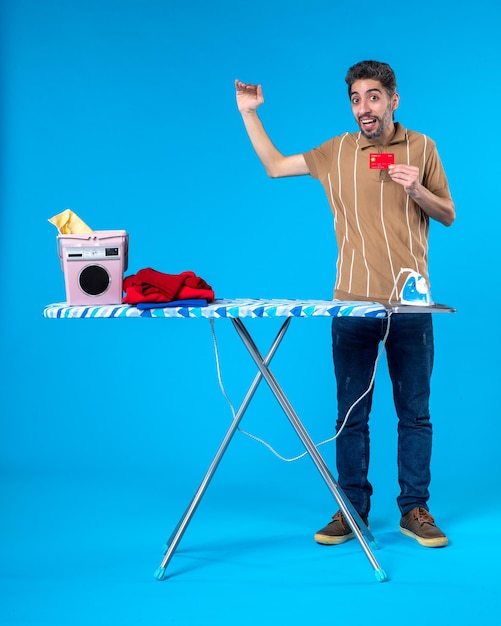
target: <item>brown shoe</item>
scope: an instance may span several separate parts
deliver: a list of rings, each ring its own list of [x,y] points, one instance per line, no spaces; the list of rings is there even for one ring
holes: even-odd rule
[[[333,517],[331,522],[326,526],[315,533],[314,540],[318,543],[324,545],[337,545],[348,541],[355,536],[341,511],[338,511]],[[362,519],[367,526],[367,518],[362,518]]]
[[[430,513],[425,509],[421,507],[415,507],[401,518],[400,527],[400,531],[405,535],[414,538],[420,544],[426,547],[443,547],[448,544],[448,540],[446,536],[435,524],[434,519]]]

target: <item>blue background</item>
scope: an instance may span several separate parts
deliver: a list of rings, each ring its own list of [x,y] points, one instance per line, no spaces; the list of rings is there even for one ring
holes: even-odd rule
[[[500,8],[488,0],[373,6],[339,0],[227,2],[8,0],[1,2],[1,287],[2,407],[1,411],[0,620],[3,624],[164,624],[331,623],[340,617],[358,625],[377,617],[392,625],[423,614],[432,625],[461,616],[466,624],[501,620],[495,591],[499,588],[498,518],[500,513],[499,386],[499,164],[490,132],[497,122]],[[308,458],[287,465],[244,436],[236,436],[170,566],[171,579],[159,584],[151,575],[161,559],[160,549],[201,480],[230,422],[231,412],[218,387],[209,323],[196,320],[96,320],[61,322],[42,319],[44,304],[64,300],[64,283],[55,244],[56,230],[46,220],[69,206],[94,229],[126,229],[130,236],[129,274],[148,266],[170,274],[192,269],[212,284],[218,297],[331,298],[336,254],[330,210],[319,183],[308,178],[270,181],[252,151],[234,102],[234,79],[262,83],[266,100],[260,114],[274,141],[285,154],[308,150],[335,134],[355,128],[343,82],[347,67],[366,57],[388,61],[396,71],[401,99],[397,120],[434,138],[447,172],[459,218],[450,229],[432,224],[430,268],[434,299],[458,307],[456,316],[435,316],[437,350],[432,403],[435,432],[431,509],[452,540],[447,550],[426,551],[398,534],[395,418],[385,363],[378,369],[372,423],[373,454],[371,476],[375,489],[371,525],[383,548],[377,556],[392,582],[378,586],[356,541],[332,551],[315,545],[310,535],[335,512],[335,503]],[[316,441],[332,435],[335,409],[328,320],[295,321],[272,368]],[[264,385],[241,426],[264,438],[288,457],[302,452],[301,445]],[[223,378],[229,396],[238,406],[255,371],[228,322],[216,322]],[[274,321],[255,321],[249,326],[264,352],[277,329]],[[334,465],[333,445],[321,449],[327,461]]]

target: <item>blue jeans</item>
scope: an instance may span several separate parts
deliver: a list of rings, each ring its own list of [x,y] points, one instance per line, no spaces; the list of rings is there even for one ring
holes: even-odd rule
[[[434,353],[432,314],[394,314],[388,319],[346,317],[334,318],[332,328],[334,366],[337,384],[338,415],[336,429],[339,429],[350,407],[368,389],[380,343],[390,322],[390,329],[386,344],[387,361],[393,388],[393,397],[398,420],[398,478],[401,492],[396,501],[403,516],[416,506],[428,509],[432,439],[432,428],[429,411],[430,382]],[[369,514],[372,486],[368,479],[370,451],[369,418],[372,402],[372,390],[353,409],[343,430],[336,440],[336,460],[340,486],[361,516],[365,517]]]

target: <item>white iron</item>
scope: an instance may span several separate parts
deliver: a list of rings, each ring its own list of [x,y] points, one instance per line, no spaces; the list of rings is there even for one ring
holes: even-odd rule
[[[423,306],[434,305],[431,295],[430,289],[428,283],[425,278],[416,271],[408,269],[409,270],[401,270],[409,272],[402,289],[400,293],[400,303],[405,304]]]

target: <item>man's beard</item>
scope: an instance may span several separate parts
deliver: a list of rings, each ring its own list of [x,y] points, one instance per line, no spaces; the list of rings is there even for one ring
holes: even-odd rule
[[[366,132],[363,127],[363,125],[359,119],[358,124],[362,134],[364,137],[370,140],[379,138],[383,133],[384,131],[392,121],[392,112],[391,105],[389,105],[382,119],[374,116],[379,124],[376,130],[370,132]]]
[[[384,130],[384,127],[382,123],[380,123],[378,128],[374,131],[369,133],[365,132],[361,124],[360,126],[361,132],[364,137],[370,140],[375,139],[381,136]]]

